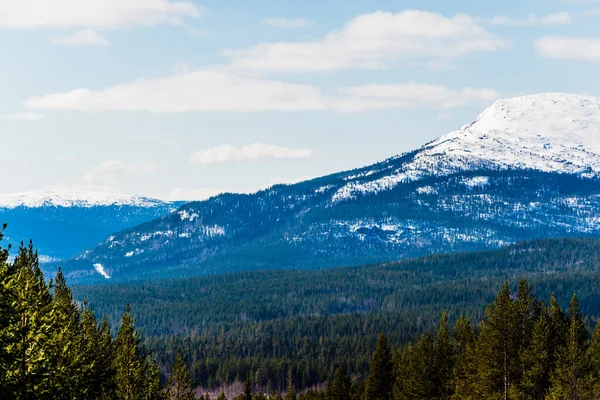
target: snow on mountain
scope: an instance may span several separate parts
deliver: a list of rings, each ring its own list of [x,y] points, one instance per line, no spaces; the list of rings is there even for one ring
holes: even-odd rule
[[[405,164],[391,174],[374,180],[350,182],[336,192],[333,197],[334,202],[352,198],[359,194],[375,193],[382,190],[389,190],[401,183],[417,180],[423,177],[433,175],[442,176],[479,167],[502,169],[532,169],[547,172],[573,173],[591,177],[600,174],[600,98],[558,93],[546,93],[497,101],[480,115],[475,122],[449,133],[422,147],[415,155],[412,161]]]
[[[488,249],[519,241],[553,237],[600,237],[600,99],[566,94],[542,94],[499,101],[482,113],[475,122],[447,134],[417,150],[372,165],[289,185],[277,185],[250,195],[223,194],[204,201],[189,203],[169,214],[124,231],[113,231],[112,235],[63,265],[70,278],[84,282],[104,282],[106,277],[97,266],[113,281],[199,275],[260,269],[290,268],[309,269],[362,264],[440,253]]]
[[[12,209],[20,207],[32,208],[47,207],[76,207],[87,208],[99,206],[131,206],[143,208],[149,208],[172,203],[166,201],[131,195],[124,195],[106,192],[68,191],[32,191],[31,192],[4,194],[0,196],[0,208],[8,209]]]

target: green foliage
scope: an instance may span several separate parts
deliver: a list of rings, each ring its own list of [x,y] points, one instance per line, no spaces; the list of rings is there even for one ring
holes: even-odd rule
[[[327,400],[347,400],[351,398],[352,387],[352,383],[350,378],[347,374],[345,369],[342,365],[336,368],[333,380],[328,385],[326,389],[326,396]]]
[[[47,284],[39,265],[38,255],[30,242],[28,246],[21,245],[15,260],[9,263],[7,251],[0,249],[0,391],[2,398],[23,400],[34,399],[81,399],[118,400],[124,399],[165,400],[157,364],[147,358],[141,358],[144,354],[140,339],[133,327],[128,310],[116,341],[111,337],[110,326],[105,317],[99,325],[95,316],[84,301],[81,307],[76,304],[60,269],[54,282]],[[136,372],[129,375],[123,374],[124,364]],[[123,387],[135,387],[135,393],[123,391]]]
[[[566,344],[559,348],[557,356],[557,364],[551,378],[551,385],[549,397],[550,400],[583,400],[592,399],[591,386],[592,370],[588,356],[588,334],[585,327],[584,318],[581,314],[577,298],[574,294],[568,312],[570,322],[566,338]]]
[[[195,398],[194,391],[194,386],[190,374],[188,366],[180,349],[178,349],[175,363],[173,367],[172,373],[168,381],[168,395],[171,400],[189,400]]]
[[[394,377],[393,365],[390,348],[386,337],[383,333],[379,335],[376,348],[371,361],[370,370],[370,374],[366,381],[365,387],[364,400],[388,400],[392,397]]]
[[[286,390],[286,394],[284,398],[284,400],[296,400],[297,395],[296,394],[296,389],[294,384],[293,379],[292,371],[290,370],[288,374],[288,378]]]
[[[254,393],[252,379],[250,374],[247,374],[246,378],[244,382],[243,392],[241,396],[237,399],[240,400],[252,400],[254,397]]]

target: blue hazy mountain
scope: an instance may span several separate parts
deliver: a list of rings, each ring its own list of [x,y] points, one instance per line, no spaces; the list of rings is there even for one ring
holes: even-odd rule
[[[137,196],[127,196],[108,193],[88,192],[41,191],[0,195],[0,221],[9,224],[3,245],[7,242],[16,247],[22,241],[26,242],[33,238],[43,261],[47,262],[58,259],[71,258],[102,241],[111,234],[170,213],[183,203],[169,202]]]

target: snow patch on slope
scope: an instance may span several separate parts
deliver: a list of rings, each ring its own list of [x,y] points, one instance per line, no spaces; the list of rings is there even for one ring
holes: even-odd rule
[[[97,272],[105,278],[108,279],[110,279],[110,277],[105,270],[102,264],[97,263],[93,265],[96,271]]]
[[[480,168],[509,169],[531,169],[541,171],[577,174],[589,178],[600,176],[600,98],[558,93],[547,93],[497,101],[480,115],[475,122],[447,134],[421,148],[410,161],[388,175],[371,181],[349,182],[337,191],[332,198],[333,202],[355,198],[361,194],[370,194],[391,189],[404,182],[414,181],[427,176],[442,176],[458,172],[474,170]]]

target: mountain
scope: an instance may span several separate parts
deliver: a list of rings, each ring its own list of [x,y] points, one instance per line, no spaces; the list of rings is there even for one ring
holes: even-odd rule
[[[175,212],[114,235],[65,264],[65,270],[72,281],[87,282],[189,276],[258,269],[312,269],[392,260],[443,252],[491,249],[522,240],[558,237],[600,237],[600,98],[563,94],[541,94],[498,101],[480,115],[474,122],[447,134],[419,149],[364,168],[339,173],[292,185],[279,185],[250,195],[224,194],[205,201],[186,204]]]
[[[42,262],[73,257],[104,239],[110,234],[170,213],[184,203],[178,202],[169,202],[137,196],[121,195],[112,193],[88,192],[41,191],[0,195],[0,221],[8,223],[5,240],[14,246],[31,238],[35,238],[35,245],[40,251]]]

